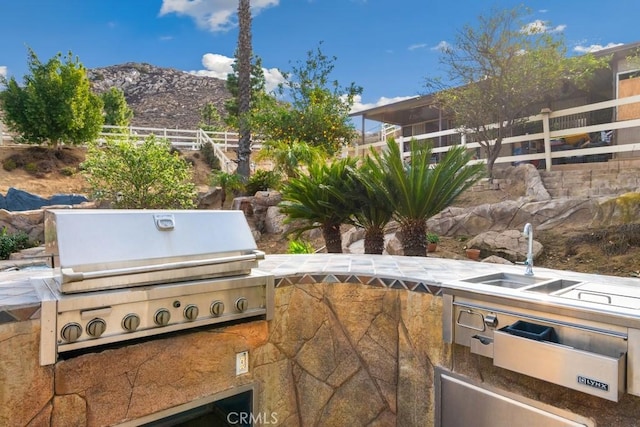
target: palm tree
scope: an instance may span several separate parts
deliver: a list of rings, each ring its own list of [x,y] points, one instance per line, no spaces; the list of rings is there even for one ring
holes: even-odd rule
[[[326,154],[322,148],[312,146],[307,143],[299,141],[294,141],[290,142],[284,141],[268,141],[257,154],[257,160],[270,159],[275,163],[274,169],[289,178],[298,177],[302,166],[326,162]]]
[[[302,224],[294,228],[298,235],[307,230],[321,228],[328,253],[342,253],[341,225],[348,222],[353,209],[353,201],[349,199],[348,184],[352,173],[356,165],[356,160],[351,157],[334,161],[329,164],[317,163],[310,166],[308,175],[303,175],[289,180],[282,189],[283,202],[279,205],[282,212],[288,215],[287,221],[302,220]]]
[[[352,218],[352,224],[365,229],[364,248],[366,254],[382,254],[384,250],[384,235],[385,227],[393,216],[393,206],[388,202],[387,195],[388,184],[385,171],[378,168],[371,158],[367,157],[363,161],[362,165],[355,171],[350,182],[350,198],[355,202]]]
[[[251,136],[251,131],[248,116],[250,111],[251,97],[251,60],[252,52],[250,0],[239,0],[238,13],[239,32],[238,39],[238,53],[237,57],[238,65],[238,106],[239,128],[239,138],[237,152],[237,173],[246,181],[250,174]]]
[[[393,207],[394,217],[400,226],[400,236],[405,256],[426,256],[426,220],[438,213],[454,202],[457,197],[481,178],[484,172],[484,164],[468,164],[473,154],[461,146],[452,147],[443,157],[439,163],[432,165],[432,150],[430,145],[418,145],[416,141],[411,141],[411,150],[409,160],[406,164],[397,142],[390,138],[387,143],[387,149],[381,154],[372,150],[371,154],[373,167],[385,173],[387,186],[385,192],[388,203]]]

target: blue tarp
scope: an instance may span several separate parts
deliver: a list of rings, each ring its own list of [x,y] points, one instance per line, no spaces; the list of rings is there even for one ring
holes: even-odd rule
[[[59,205],[74,205],[89,201],[85,196],[72,194],[71,195],[63,194],[54,195],[48,198],[44,198],[15,188],[9,188],[6,196],[0,195],[0,209],[4,209],[10,211],[22,211],[39,209],[44,206]]]

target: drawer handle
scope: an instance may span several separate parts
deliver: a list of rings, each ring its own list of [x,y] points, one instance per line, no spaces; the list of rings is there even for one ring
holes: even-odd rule
[[[477,339],[480,343],[484,345],[488,345],[492,343],[493,341],[491,338],[483,336],[477,335],[473,335],[472,338]]]
[[[612,301],[610,296],[608,295],[594,292],[580,291],[578,294],[578,299],[587,301],[588,302],[596,302],[596,303],[600,302],[600,301],[587,298],[588,299],[583,299],[583,295],[602,298],[605,299],[605,300],[607,304],[611,304]]]

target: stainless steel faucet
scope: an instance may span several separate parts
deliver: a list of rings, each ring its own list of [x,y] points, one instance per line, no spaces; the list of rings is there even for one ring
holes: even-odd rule
[[[526,267],[525,271],[525,275],[530,276],[534,275],[533,270],[533,227],[530,223],[526,223],[524,227],[523,234],[524,236],[528,237],[528,242],[527,257],[524,263]]]

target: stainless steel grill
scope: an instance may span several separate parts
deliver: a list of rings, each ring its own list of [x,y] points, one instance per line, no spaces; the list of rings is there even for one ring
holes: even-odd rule
[[[273,276],[254,269],[264,254],[258,250],[242,211],[91,210],[50,210],[45,213],[45,246],[53,261],[56,273],[51,279],[41,279],[42,301],[41,365],[55,363],[59,354],[129,340],[248,318],[271,318],[273,314]]]

